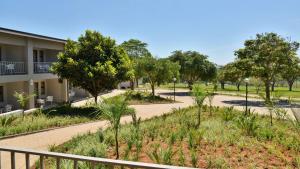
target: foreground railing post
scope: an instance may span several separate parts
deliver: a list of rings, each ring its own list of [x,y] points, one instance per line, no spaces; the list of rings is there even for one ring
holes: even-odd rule
[[[91,162],[91,169],[95,169],[95,162]]]
[[[30,161],[29,157],[30,157],[29,153],[26,153],[25,155],[26,165],[26,169],[30,169]]]
[[[40,169],[44,169],[44,156],[42,154],[40,157]]]
[[[76,160],[74,160],[74,169],[78,169],[78,161]]]
[[[56,162],[56,168],[59,169],[60,169],[60,163],[61,161],[59,157],[57,157]]]
[[[12,151],[11,154],[11,169],[15,169],[15,152]]]

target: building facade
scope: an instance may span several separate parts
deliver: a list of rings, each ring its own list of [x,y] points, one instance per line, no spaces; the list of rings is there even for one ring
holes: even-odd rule
[[[35,96],[31,98],[28,105],[28,110],[37,106],[38,102],[42,99],[52,98],[53,102],[64,102],[68,100],[68,89],[67,80],[59,81],[58,77],[50,72],[51,64],[57,60],[57,54],[64,49],[65,40],[56,38],[12,30],[4,28],[0,28],[0,107],[2,110],[6,108],[14,110],[20,108],[14,96],[14,92],[24,92],[28,94],[34,94]]]

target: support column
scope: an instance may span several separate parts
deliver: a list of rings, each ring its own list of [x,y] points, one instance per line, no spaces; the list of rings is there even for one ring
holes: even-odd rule
[[[28,94],[30,95],[34,94],[34,90],[33,79],[32,80],[33,74],[33,56],[33,44],[31,39],[27,39],[27,45],[25,51],[25,52],[27,63],[28,79]],[[30,109],[35,107],[34,102],[34,97],[31,97],[28,104],[28,108]]]

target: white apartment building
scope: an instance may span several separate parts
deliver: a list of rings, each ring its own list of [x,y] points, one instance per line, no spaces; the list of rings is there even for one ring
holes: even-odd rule
[[[38,102],[42,99],[47,100],[46,98],[53,98],[53,102],[64,102],[68,100],[68,93],[67,80],[59,81],[57,76],[49,72],[50,65],[57,60],[57,54],[64,49],[65,41],[66,40],[50,37],[24,32],[3,28],[0,27],[0,111],[4,111],[7,109],[12,108],[12,110],[20,108],[14,96],[15,91],[31,94],[35,93],[35,97],[31,98],[28,105],[28,109],[36,107]]]

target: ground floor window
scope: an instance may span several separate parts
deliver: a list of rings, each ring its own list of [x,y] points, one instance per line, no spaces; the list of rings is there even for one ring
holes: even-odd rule
[[[4,100],[4,90],[3,86],[0,86],[0,102],[3,102]]]

